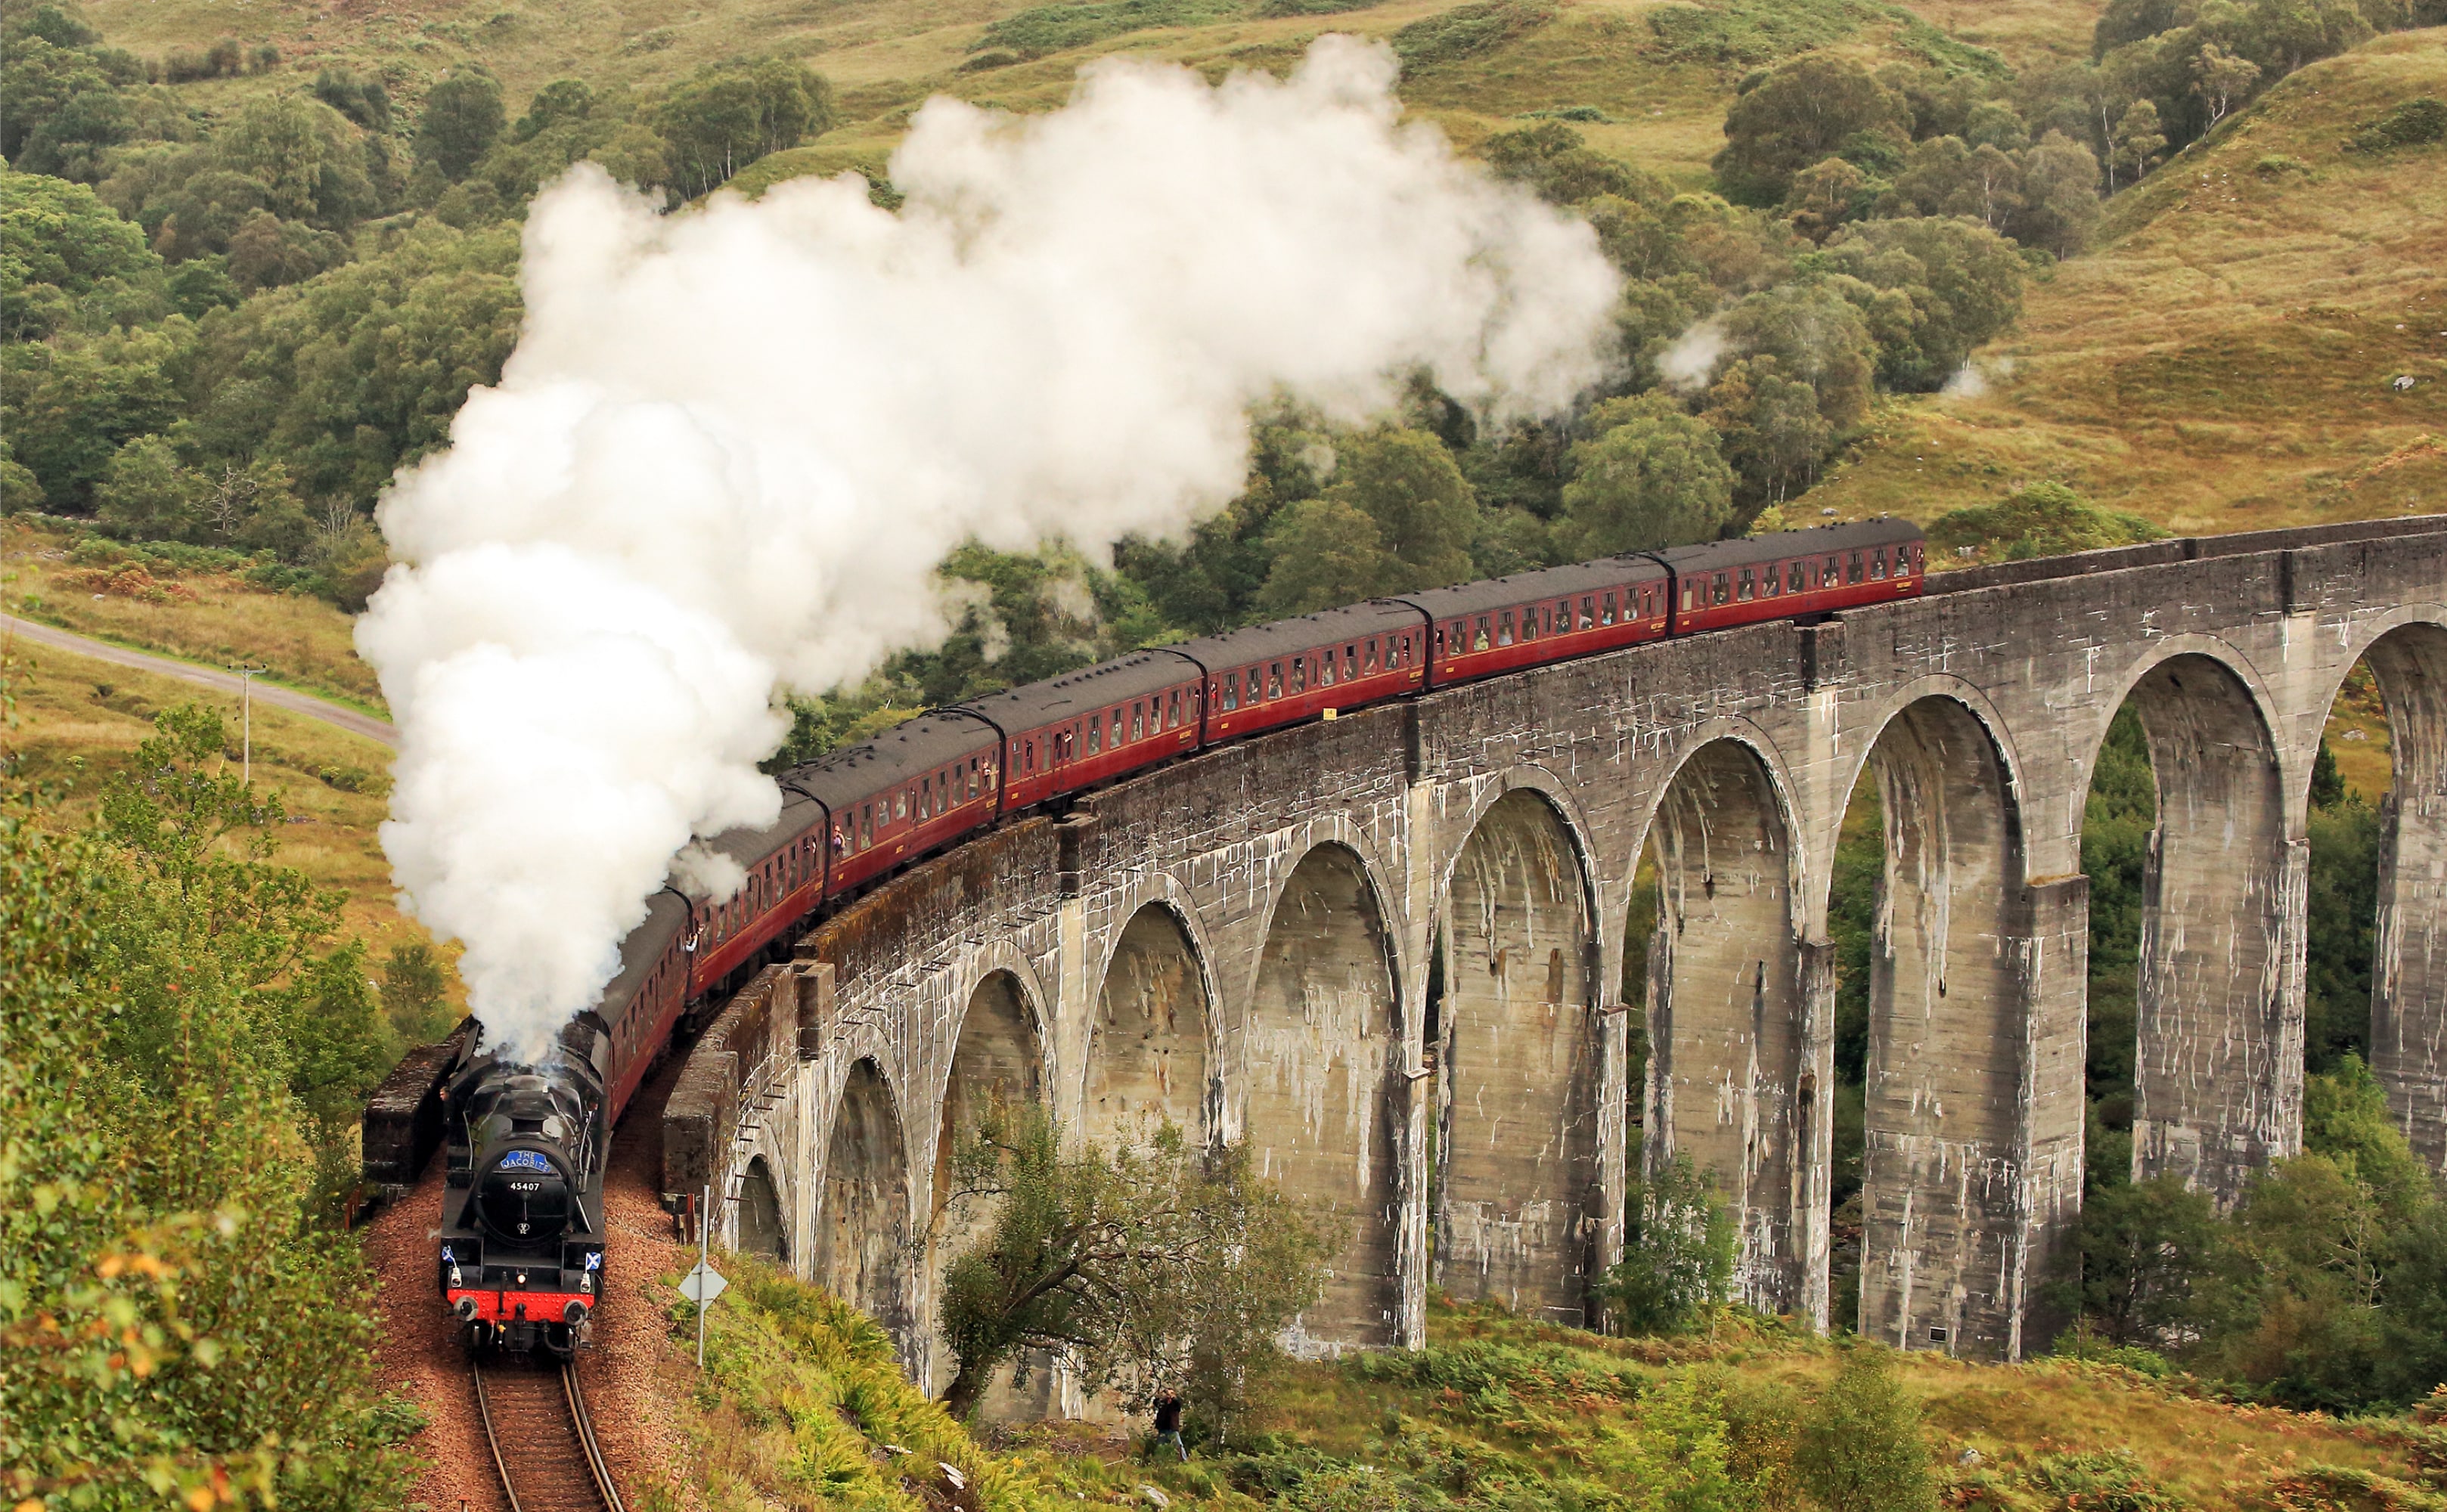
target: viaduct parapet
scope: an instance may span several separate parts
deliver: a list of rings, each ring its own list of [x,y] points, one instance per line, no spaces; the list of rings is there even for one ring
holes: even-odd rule
[[[1757,1307],[1829,1321],[1836,974],[1827,927],[1831,860],[1855,785],[1874,782],[1887,832],[1871,975],[1859,1329],[1899,1346],[2000,1360],[2043,1347],[2058,1326],[2038,1296],[2082,1194],[2088,905],[2080,836],[2088,784],[2111,718],[2134,701],[2158,779],[2137,984],[2135,1175],[2172,1173],[2229,1202],[2255,1169],[2299,1147],[2304,1058],[2307,788],[2322,729],[2343,677],[2367,656],[2388,707],[2396,769],[2384,812],[2371,1052],[2398,1119],[2435,1165],[2447,1141],[2447,518],[2178,541],[1946,574],[1919,600],[1661,643],[1462,688],[1221,748],[1084,798],[1067,817],[1020,820],[917,869],[814,928],[700,1046],[667,1115],[673,1188],[720,1187],[727,1239],[773,1252],[884,1321],[921,1383],[949,1379],[934,1314],[939,1274],[964,1236],[942,1200],[950,1131],[993,1095],[1043,1099],[1068,1128],[1101,1137],[1164,1116],[1210,1140],[1247,1140],[1259,1166],[1345,1218],[1351,1239],[1297,1342],[1315,1352],[1421,1343],[1429,1287],[1578,1323],[1592,1276],[1621,1254],[1626,1176],[1686,1155],[1728,1193],[1739,1220],[1738,1288]],[[1643,952],[1626,938],[1644,855],[1660,898]]]

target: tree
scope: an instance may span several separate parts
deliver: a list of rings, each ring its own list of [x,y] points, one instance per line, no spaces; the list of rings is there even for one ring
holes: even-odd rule
[[[1847,436],[1867,421],[1877,349],[1861,313],[1835,286],[1813,280],[1788,283],[1746,297],[1725,313],[1722,324],[1730,349],[1774,359],[1782,376],[1809,384],[1828,426],[1830,443]],[[1863,229],[1855,225],[1839,234],[1839,243]],[[1884,228],[1891,222],[1868,223]]]
[[[127,539],[192,539],[199,525],[195,509],[197,482],[181,467],[170,444],[157,436],[145,436],[127,443],[114,457],[96,493],[97,514],[104,528]]]
[[[1857,1342],[1846,1348],[1834,1378],[1801,1425],[1794,1446],[1794,1474],[1803,1490],[1826,1512],[1933,1512],[1939,1503],[1918,1407],[1894,1375],[1889,1352],[1881,1346]]]
[[[1270,613],[1291,615],[1358,602],[1377,595],[1399,570],[1384,551],[1376,521],[1362,509],[1340,500],[1319,499],[1298,501],[1278,513],[1265,539],[1273,563],[1259,599]]]
[[[991,1226],[944,1273],[943,1330],[958,1365],[943,1400],[956,1418],[969,1415],[996,1370],[1026,1349],[1058,1353],[1084,1389],[1175,1388],[1212,1410],[1229,1410],[1249,1370],[1274,1352],[1276,1334],[1321,1294],[1331,1238],[1307,1212],[1251,1170],[1244,1147],[1196,1151],[1169,1123],[1110,1146],[1090,1143],[1068,1155],[1052,1117],[1035,1107],[991,1106],[953,1153],[953,1204],[991,1214]]]
[[[1726,1202],[1685,1154],[1679,1154],[1654,1181],[1633,1181],[1626,1195],[1627,1231],[1622,1259],[1598,1278],[1595,1290],[1608,1307],[1610,1323],[1631,1334],[1672,1334],[1692,1332],[1729,1301],[1737,1235]]]
[[[118,216],[89,188],[47,177],[0,169],[0,339],[24,340],[44,337],[71,321],[83,302],[113,286],[127,288],[158,281],[161,263],[146,245],[142,231]]]
[[[1711,164],[1728,198],[1746,204],[1773,205],[1783,201],[1794,174],[1831,156],[1861,163],[1881,152],[1900,153],[1910,142],[1911,116],[1906,102],[1857,63],[1821,53],[1811,53],[1785,63],[1734,103],[1724,123],[1728,143]]]
[[[721,65],[703,69],[673,89],[655,114],[655,127],[669,144],[679,189],[690,198],[712,191],[752,161],[829,128],[833,119],[830,85],[802,65],[780,59],[765,59],[749,65]]]
[[[1342,442],[1337,448],[1336,471],[1325,496],[1362,511],[1375,521],[1390,565],[1382,593],[1448,585],[1470,576],[1472,569],[1470,548],[1475,537],[1478,510],[1471,489],[1445,444],[1433,434],[1417,429],[1385,427]]]
[[[2156,163],[2168,143],[2155,104],[2148,98],[2134,101],[2118,120],[2111,136],[2110,167],[2128,171],[2135,181]]]
[[[214,138],[212,150],[223,164],[263,185],[266,207],[282,217],[334,228],[348,226],[375,209],[377,200],[356,128],[327,104],[303,95],[257,98]]]
[[[2050,130],[2021,156],[2021,203],[2009,219],[2004,231],[2023,245],[2040,248],[2060,258],[2074,255],[2086,245],[2099,219],[2099,161],[2090,150],[2061,131]]]
[[[453,181],[461,180],[501,135],[506,120],[501,86],[488,73],[465,68],[455,71],[429,91],[418,127],[417,153]]]
[[[2248,95],[2261,75],[2258,66],[2219,47],[2215,42],[2204,43],[2192,61],[2193,91],[2207,107],[2211,127],[2222,121],[2233,104]]]
[[[261,859],[276,812],[227,775],[218,715],[189,708],[165,712],[132,772],[111,780],[98,827],[63,836],[58,815],[19,795],[0,806],[0,1459],[17,1479],[11,1495],[93,1507],[251,1500],[315,1509],[396,1507],[407,1488],[406,1423],[381,1402],[370,1364],[370,1302],[354,1248],[317,1222],[300,1085],[343,1108],[367,1089],[318,1080],[355,1053],[328,1034],[303,1056],[292,1036],[322,1034],[281,966],[312,977],[337,958],[321,949],[337,907]]]
[[[2058,1275],[2048,1287],[2054,1306],[2085,1321],[2115,1343],[2162,1348],[2197,1324],[2202,1311],[2202,1290],[2225,1251],[2209,1198],[2186,1188],[2178,1177],[2163,1176],[2149,1181],[2090,1191],[2070,1239],[2058,1253]]]
[[[1880,297],[1863,300],[1866,315],[1877,340],[1880,374],[1891,388],[1933,392],[1952,378],[1978,346],[2003,332],[2020,317],[2025,267],[2013,246],[1990,228],[1964,217],[1931,217],[1868,221],[1846,227],[1821,255],[1825,266],[1859,280],[1858,293],[1875,290]]]
[[[1710,404],[1702,418],[1723,438],[1724,454],[1743,482],[1739,492],[1748,502],[1779,501],[1810,484],[1817,464],[1831,447],[1833,432],[1820,411],[1815,391],[1809,384],[1784,375],[1776,356],[1761,353],[1729,365],[1710,390]]]
[[[1732,517],[1732,474],[1707,424],[1686,413],[1670,396],[1653,394],[1599,405],[1590,417],[1593,435],[1570,449],[1572,478],[1563,490],[1565,547],[1584,558],[1712,540]]]
[[[1870,198],[1866,192],[1870,181],[1858,168],[1839,158],[1830,158],[1794,175],[1782,206],[1795,230],[1814,242],[1822,243],[1841,225],[1867,213]]]
[[[163,433],[180,414],[180,382],[192,359],[193,326],[177,315],[158,325],[130,331],[56,337],[48,343],[16,343],[1,349],[0,429],[8,433],[17,460],[36,476],[51,507],[82,510],[89,506],[91,491],[123,444],[139,436]]]

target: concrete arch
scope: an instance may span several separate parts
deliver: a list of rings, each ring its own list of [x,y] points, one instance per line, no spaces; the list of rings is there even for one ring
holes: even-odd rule
[[[1516,764],[1501,769],[1491,782],[1471,784],[1466,807],[1457,814],[1448,812],[1440,818],[1441,849],[1432,861],[1432,874],[1438,879],[1437,898],[1450,902],[1454,869],[1491,809],[1515,794],[1533,794],[1550,807],[1571,842],[1572,859],[1587,897],[1603,901],[1604,882],[1597,864],[1598,848],[1592,838],[1597,832],[1574,784],[1550,769],[1534,764]]]
[[[989,1226],[993,1214],[980,1203],[953,1201],[957,1148],[996,1107],[1043,1106],[1046,1095],[1046,1071],[1041,1023],[1019,974],[1005,965],[983,973],[966,999],[940,1104],[927,1234],[928,1316],[939,1330],[942,1274]],[[1015,1391],[1006,1371],[987,1390],[979,1408],[992,1421],[1010,1421],[1047,1415],[1043,1390]],[[927,1359],[935,1379],[926,1384],[933,1393],[948,1387],[956,1361],[947,1342],[939,1332]]]
[[[1400,874],[1370,833],[1344,813],[1330,812],[1304,822],[1297,832],[1303,844],[1292,865],[1270,864],[1265,877],[1263,901],[1256,916],[1272,923],[1299,869],[1321,848],[1334,847],[1351,852],[1367,890],[1368,901],[1381,919],[1398,918],[1401,911],[1399,889],[1388,881]],[[1395,985],[1397,1024],[1403,989],[1409,982],[1409,966],[1399,931],[1387,931],[1388,964]],[[1238,1002],[1253,1001],[1263,967],[1262,956],[1252,960],[1239,984],[1243,990]]]
[[[2438,1170],[2447,1170],[2447,626],[2433,620],[2400,624],[2369,643],[2358,659],[2370,664],[2388,715],[2393,770],[2389,793],[2381,807],[2378,915],[2374,938],[2371,1065],[2388,1093],[2391,1111],[2412,1145]]]
[[[2005,759],[1990,729],[1965,703],[1932,694],[1906,704],[1880,731],[1867,759],[1877,784],[1885,833],[1870,974],[1860,1332],[1901,1348],[1930,1348],[1992,1359],[2014,1352],[2020,1298],[2017,1284],[2021,1207],[2022,1059],[2030,1008],[2019,961],[2025,846]]]
[[[2039,841],[2024,812],[2030,795],[2022,758],[2006,716],[1986,691],[1958,677],[1936,673],[1907,681],[1881,699],[1857,725],[1869,733],[1867,742],[1847,742],[1851,754],[1840,768],[1836,793],[1849,795],[1869,767],[1878,745],[1906,711],[1928,700],[1940,700],[1956,706],[1976,725],[1991,749],[2001,791],[2014,816],[2023,842],[2016,847],[2016,857],[2024,868],[2012,880],[2029,881],[2033,847]],[[1825,917],[1825,878],[1812,878],[1814,917]],[[1839,833],[1846,820],[1845,806],[1838,804],[1825,822],[1831,835]]]
[[[1347,1232],[1324,1295],[1294,1325],[1299,1342],[1318,1354],[1394,1343],[1402,1296],[1397,1255],[1401,1194],[1395,1096],[1401,1049],[1393,943],[1380,898],[1358,853],[1331,841],[1311,847],[1287,878],[1271,911],[1245,1024],[1239,1040],[1246,1137],[1257,1170],[1318,1203]]]
[[[1648,828],[1658,866],[1660,907],[1648,955],[1649,1059],[1643,1162],[1653,1175],[1680,1154],[1713,1176],[1733,1203],[1741,1227],[1736,1284],[1747,1301],[1769,1312],[1793,1312],[1812,1296],[1811,1215],[1825,1201],[1811,1181],[1822,1126],[1794,894],[1797,863],[1790,806],[1758,746],[1728,735],[1691,748],[1661,793]]]
[[[789,1260],[789,1224],[783,1206],[781,1190],[762,1154],[752,1157],[741,1178],[736,1221],[736,1249],[767,1257],[787,1267]]]
[[[838,1296],[875,1317],[907,1352],[913,1303],[906,1281],[911,1269],[910,1188],[905,1139],[896,1100],[880,1064],[866,1057],[851,1066],[835,1105],[823,1172],[812,1260],[812,1277]]]
[[[1194,1142],[1212,1142],[1222,1131],[1216,1005],[1208,956],[1196,942],[1187,911],[1165,900],[1145,902],[1129,914],[1106,959],[1082,1063],[1082,1128],[1090,1138],[1107,1140],[1138,1132],[1151,1121],[1171,1121]]]
[[[1657,838],[1659,822],[1676,783],[1689,770],[1695,758],[1712,747],[1728,746],[1745,750],[1764,773],[1780,832],[1793,840],[1790,849],[1793,884],[1790,926],[1797,936],[1806,935],[1812,920],[1806,910],[1813,901],[1823,908],[1825,885],[1812,885],[1810,854],[1800,840],[1807,830],[1798,797],[1804,790],[1791,762],[1769,733],[1747,719],[1719,717],[1693,728],[1679,741],[1663,769],[1672,774],[1652,795],[1647,808],[1630,832],[1634,840],[1621,871],[1627,890],[1644,854]]]
[[[1487,805],[1452,863],[1445,891],[1444,999],[1436,1033],[1440,1069],[1436,1262],[1440,1281],[1456,1298],[1499,1298],[1518,1312],[1575,1323],[1584,1319],[1597,1228],[1599,1034],[1592,1011],[1594,915],[1585,852],[1564,814],[1546,793],[1517,787]]]
[[[2308,849],[2288,822],[2285,762],[2268,691],[2248,661],[2208,637],[2192,637],[2209,649],[2185,649],[2171,641],[2138,668],[2118,703],[2134,703],[2147,738],[2157,791],[2157,820],[2145,867],[2138,976],[2134,1171],[2137,1179],[2173,1173],[2226,1205],[2238,1198],[2250,1174],[2299,1145],[2303,1065],[2304,910]],[[2084,769],[2094,771],[2105,723]]]

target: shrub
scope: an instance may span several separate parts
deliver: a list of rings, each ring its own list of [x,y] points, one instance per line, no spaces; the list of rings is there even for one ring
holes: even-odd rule
[[[1795,1446],[1794,1477],[1811,1499],[1828,1512],[1933,1512],[1937,1503],[1927,1448],[1921,1431],[1919,1408],[1895,1378],[1888,1351],[1878,1346],[1857,1343],[1847,1350],[1836,1377],[1803,1422]]]
[[[2184,1512],[2188,1503],[2164,1489],[2128,1451],[2112,1450],[2053,1454],[2039,1461],[2029,1472],[2032,1483],[2058,1496],[2061,1505],[2103,1512]]]
[[[2363,154],[2374,154],[2447,140],[2447,103],[2428,96],[2401,102],[2381,116],[2359,124],[2345,143],[2346,150]]]
[[[2062,483],[2045,482],[2027,486],[1998,504],[1948,511],[1928,526],[1930,543],[1944,549],[1970,546],[1997,559],[2016,560],[2131,544],[2163,538],[2167,532],[2137,516],[2091,504]]]
[[[1554,10],[1521,0],[1478,0],[1405,26],[1394,33],[1391,45],[1407,66],[1416,68],[1459,61],[1494,50],[1553,19]]]

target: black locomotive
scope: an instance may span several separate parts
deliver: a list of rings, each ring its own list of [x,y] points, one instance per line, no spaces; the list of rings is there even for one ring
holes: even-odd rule
[[[565,1357],[588,1336],[601,1284],[605,1239],[602,1190],[610,1124],[605,1093],[613,1043],[599,1015],[588,1011],[564,1028],[554,1056],[535,1068],[509,1064],[468,1044],[443,1088],[446,1181],[438,1255],[441,1291],[473,1348],[548,1351]]]

